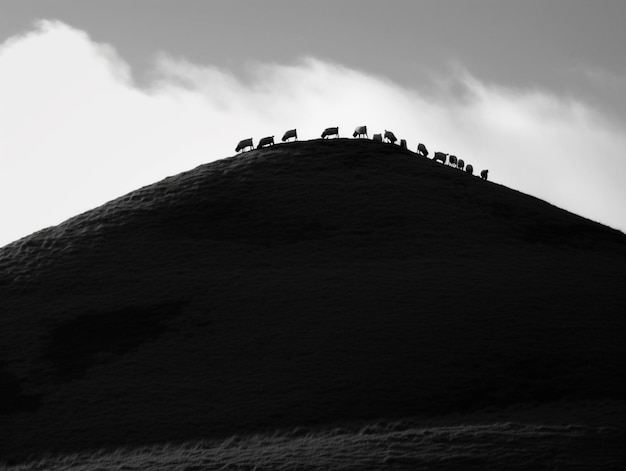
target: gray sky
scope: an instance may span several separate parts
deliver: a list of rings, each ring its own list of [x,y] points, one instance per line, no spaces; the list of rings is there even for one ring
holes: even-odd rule
[[[557,185],[527,183],[541,168],[541,159],[528,163],[536,166],[525,175],[511,162],[490,169],[495,180],[626,231],[626,214],[620,219],[618,204],[624,201],[616,176],[626,176],[624,158],[616,155],[626,130],[626,62],[623,50],[626,40],[626,0],[464,0],[326,1],[268,0],[264,1],[134,0],[0,0],[0,70],[0,74],[28,76],[28,80],[0,81],[6,96],[39,96],[39,104],[55,93],[44,71],[35,68],[39,57],[52,58],[66,50],[68,62],[56,61],[73,77],[86,77],[75,62],[86,63],[79,50],[93,47],[102,67],[118,78],[127,73],[127,79],[103,83],[94,78],[93,90],[126,88],[117,108],[80,110],[86,114],[121,113],[125,109],[171,106],[172,97],[180,102],[210,103],[215,115],[197,114],[198,119],[219,119],[219,110],[233,122],[249,123],[240,133],[260,137],[268,121],[279,127],[298,119],[281,99],[287,86],[305,113],[311,100],[341,102],[349,93],[351,83],[362,93],[388,95],[398,102],[361,110],[361,116],[386,116],[385,123],[401,128],[410,101],[416,114],[430,112],[411,124],[420,137],[449,152],[481,155],[485,166],[496,164],[496,153],[527,144],[526,154],[535,153],[546,139],[544,159],[560,151],[557,142],[569,141],[557,165],[567,164],[580,139],[580,151],[586,160],[574,161],[581,174],[562,177]],[[0,233],[0,244],[60,220],[133,188],[133,184],[164,176],[156,171],[122,185],[112,184],[97,197],[83,199],[83,206],[71,206],[71,197],[59,195],[59,205],[68,207],[50,219],[34,214],[38,205],[25,206],[19,219],[34,219],[20,231]],[[548,186],[569,187],[571,194],[579,193],[584,173],[595,167],[605,168],[590,179],[590,196],[605,192],[608,200],[619,200],[609,212],[606,201],[579,205],[575,197],[550,193]],[[1,102],[7,124],[0,134],[0,174],[18,176],[15,149],[22,148],[16,140],[3,153],[2,140],[14,140],[7,106]],[[245,97],[252,111],[271,100],[275,104],[270,119],[235,105],[236,97]],[[65,94],[54,110],[65,117],[85,101]],[[316,95],[322,83],[343,83],[346,88],[339,97]],[[201,161],[182,159],[180,169],[162,164],[162,173],[181,171]],[[345,114],[346,126],[360,125],[359,116]],[[41,149],[22,155],[21,160],[42,158]],[[211,159],[233,154],[218,155],[222,147],[216,142]],[[54,74],[61,84],[70,80],[55,69]],[[610,159],[590,162],[596,151]],[[57,21],[44,28],[35,24],[36,20]],[[183,116],[191,116],[196,105],[190,103]],[[52,40],[67,32],[67,42]],[[74,52],[71,45],[80,43],[85,47]],[[346,99],[343,106],[361,107]],[[306,85],[313,74],[320,80]],[[489,129],[490,117],[499,116]],[[76,168],[75,179],[85,176]],[[334,124],[333,115],[322,117]],[[473,116],[481,115],[480,127]],[[495,148],[484,144],[493,139]],[[315,128],[308,137],[318,137]],[[38,93],[26,92],[32,86]],[[54,152],[45,158],[55,160]]]
[[[619,0],[330,0],[315,1],[283,0],[1,0],[0,40],[28,30],[36,18],[56,19],[88,32],[94,40],[112,44],[131,65],[138,80],[150,71],[155,54],[162,52],[196,62],[237,69],[249,61],[288,63],[306,54],[382,75],[402,84],[411,85],[432,73],[447,73],[449,63],[460,63],[479,78],[521,87],[543,87],[577,96],[606,107],[626,118],[626,95],[623,88],[626,74],[626,61],[623,51],[625,42],[626,2]],[[599,85],[594,75],[615,78],[614,88]]]

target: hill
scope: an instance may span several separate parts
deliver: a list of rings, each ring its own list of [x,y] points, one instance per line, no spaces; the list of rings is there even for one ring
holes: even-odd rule
[[[624,234],[555,207],[543,201],[428,160],[398,147],[365,140],[337,139],[282,144],[210,163],[138,190],[95,209],[0,249],[0,458],[60,451],[172,442],[283,428],[411,417],[425,419],[497,408],[573,403],[623,405],[626,370],[624,364],[626,241]],[[598,416],[597,421],[624,421]]]

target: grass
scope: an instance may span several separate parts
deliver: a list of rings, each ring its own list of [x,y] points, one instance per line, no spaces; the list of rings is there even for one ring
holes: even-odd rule
[[[392,422],[373,422],[356,425],[282,430],[269,434],[236,435],[223,439],[206,440],[179,444],[154,445],[147,447],[92,451],[56,456],[49,456],[7,467],[7,471],[58,470],[188,470],[230,469],[235,470],[267,469],[340,470],[385,469],[559,469],[621,469],[623,455],[619,453],[620,439],[614,428],[585,426],[572,424],[564,425],[534,424],[510,422],[423,425],[407,420]]]
[[[21,457],[99,448],[136,447],[159,443],[178,443],[336,423],[452,416],[492,407],[508,410],[517,404],[550,404],[560,401],[624,401],[624,364],[626,237],[618,232],[492,182],[487,182],[392,146],[359,139],[286,143],[208,164],[147,187],[0,249],[0,365],[10,392],[3,395],[0,457]]]

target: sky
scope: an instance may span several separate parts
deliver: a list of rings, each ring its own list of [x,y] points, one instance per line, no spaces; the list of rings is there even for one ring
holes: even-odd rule
[[[297,128],[300,139],[318,138],[325,127],[339,126],[341,136],[348,137],[357,125],[367,125],[370,133],[391,130],[414,150],[421,141],[431,150],[455,154],[478,170],[489,169],[490,180],[542,199],[567,210],[626,232],[626,54],[626,1],[622,0],[264,0],[0,0],[0,246],[93,208],[140,187],[208,162],[234,155],[237,142],[247,137],[281,136],[286,129]]]

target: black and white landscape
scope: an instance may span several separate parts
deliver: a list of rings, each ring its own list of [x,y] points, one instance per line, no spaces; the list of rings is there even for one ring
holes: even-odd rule
[[[624,364],[626,241],[624,234],[531,197],[395,146],[366,139],[341,139],[289,142],[212,162],[146,187],[0,249],[1,455],[9,469],[217,469],[289,468],[294,469],[616,469],[624,463]]]
[[[0,0],[0,471],[71,470],[434,470],[622,470],[626,462],[626,289],[626,65],[624,58],[626,3],[622,0],[227,0]]]

